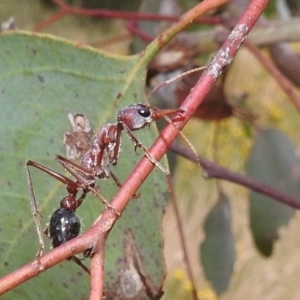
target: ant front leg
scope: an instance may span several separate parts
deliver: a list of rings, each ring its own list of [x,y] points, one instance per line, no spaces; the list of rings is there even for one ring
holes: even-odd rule
[[[119,111],[117,116],[118,124],[126,133],[129,137],[135,146],[141,148],[144,152],[148,159],[162,171],[166,174],[170,174],[169,170],[165,168],[150,154],[148,150],[132,133],[132,131],[139,130],[151,124],[152,122],[161,118],[166,118],[168,115],[181,113],[184,112],[180,109],[169,109],[161,110],[142,104],[132,104],[132,105],[125,107]]]
[[[123,123],[123,127],[126,133],[134,144],[135,148],[137,148],[137,147],[143,150],[147,158],[164,173],[167,175],[171,174],[170,173],[169,170],[165,168],[151,155],[146,147],[134,136],[128,127],[124,124]]]
[[[111,178],[115,181],[116,185],[120,188],[122,187],[122,184],[113,172],[112,173],[110,169],[110,174]],[[131,197],[135,199],[136,199],[140,197],[140,193],[136,193]]]
[[[72,260],[81,267],[84,271],[90,275],[90,271],[81,261],[81,259],[77,258],[79,257],[73,256],[69,259]]]

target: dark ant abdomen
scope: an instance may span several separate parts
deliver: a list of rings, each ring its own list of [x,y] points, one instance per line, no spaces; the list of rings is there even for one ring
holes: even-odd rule
[[[51,218],[49,226],[50,238],[51,238],[53,247],[55,248],[72,239],[79,235],[81,225],[79,217],[69,208],[58,208],[53,214]]]

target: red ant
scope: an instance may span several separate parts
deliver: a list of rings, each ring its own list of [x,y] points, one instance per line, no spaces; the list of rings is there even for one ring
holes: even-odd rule
[[[146,148],[131,132],[136,131],[148,126],[154,121],[162,117],[166,119],[170,122],[168,115],[173,114],[182,113],[182,109],[168,109],[160,110],[144,104],[132,104],[119,110],[117,114],[117,122],[113,124],[107,124],[100,128],[92,140],[90,149],[83,156],[80,164],[77,164],[57,154],[56,159],[69,173],[75,177],[75,181],[37,162],[31,160],[27,160],[25,166],[31,201],[31,205],[39,240],[40,247],[36,255],[36,260],[38,264],[44,248],[43,233],[40,222],[38,209],[29,168],[29,166],[36,168],[51,176],[65,185],[68,193],[60,202],[60,208],[55,211],[52,216],[49,225],[43,232],[52,240],[52,247],[57,247],[79,235],[80,227],[80,220],[75,212],[82,203],[88,192],[93,193],[96,197],[102,201],[106,208],[113,210],[117,215],[121,214],[113,208],[95,188],[96,186],[96,179],[103,179],[111,177],[120,188],[121,184],[115,175],[110,170],[110,165],[116,165],[118,160],[121,148],[121,134],[124,129],[136,148],[138,147],[142,149],[149,160],[167,174],[170,172],[163,167],[151,156]],[[77,263],[89,272],[77,257],[70,257]],[[178,76],[159,86],[163,86],[179,78]],[[149,95],[148,99],[157,89],[156,87]],[[77,198],[78,191],[81,191],[81,195]]]

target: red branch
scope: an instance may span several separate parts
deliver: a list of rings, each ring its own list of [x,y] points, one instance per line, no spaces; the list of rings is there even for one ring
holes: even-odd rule
[[[58,12],[49,17],[49,18],[38,24],[33,28],[33,31],[38,32],[49,26],[53,23],[54,23],[60,19],[62,19],[66,14],[67,16],[68,12],[64,10],[59,10]]]
[[[177,16],[163,15],[134,12],[116,11],[104,9],[87,9],[74,7],[67,5],[64,1],[60,0],[52,0],[57,5],[63,10],[70,14],[83,16],[96,17],[104,18],[123,19],[134,21],[148,20],[149,21],[178,21],[179,18]],[[209,24],[213,25],[220,24],[219,18],[211,17],[207,17],[199,19],[195,22]]]
[[[148,35],[138,28],[138,26],[137,22],[128,22],[126,26],[127,30],[133,34],[134,36],[138,37],[145,42],[148,42],[146,43],[153,41],[153,37]]]
[[[154,14],[134,12],[118,11],[114,10],[100,9],[88,9],[75,7],[68,5],[62,0],[51,0],[59,7],[59,11],[34,27],[33,31],[40,31],[47,27],[56,21],[62,18],[66,15],[75,15],[87,17],[107,18],[114,19],[121,19],[133,21],[168,21],[172,22],[180,20],[178,16],[174,16],[159,14]],[[219,17],[204,17],[196,20],[195,23],[204,24],[216,25],[221,23]]]

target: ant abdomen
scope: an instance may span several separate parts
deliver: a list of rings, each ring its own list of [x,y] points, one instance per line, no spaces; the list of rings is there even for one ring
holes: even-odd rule
[[[55,248],[72,239],[78,236],[80,232],[81,223],[79,217],[75,213],[75,212],[68,208],[58,208],[52,215],[49,226],[49,232],[53,247]]]

